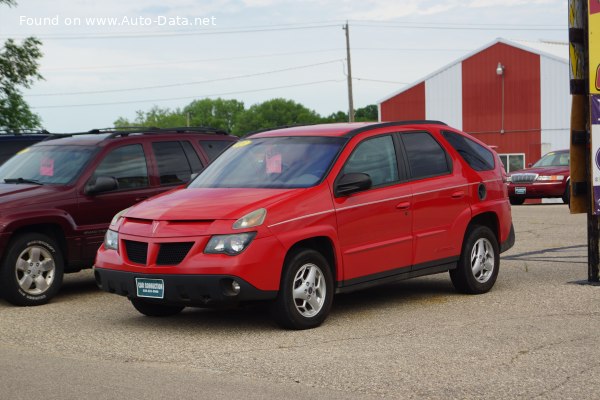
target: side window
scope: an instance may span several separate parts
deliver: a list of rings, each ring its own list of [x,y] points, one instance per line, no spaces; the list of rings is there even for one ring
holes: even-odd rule
[[[451,171],[450,163],[444,150],[441,146],[429,133],[423,132],[412,132],[400,134],[403,142],[411,172],[412,179],[418,179],[446,174]]]
[[[367,173],[371,178],[373,187],[399,181],[397,162],[393,140],[391,136],[382,136],[377,138],[367,139],[360,143],[348,159],[343,169],[342,174],[353,173]]]
[[[94,172],[92,179],[101,176],[106,176],[115,178],[118,183],[118,189],[133,189],[147,187],[149,184],[146,160],[142,145],[136,144],[120,147],[112,151],[103,159]]]
[[[472,168],[477,171],[481,171],[492,170],[494,167],[494,156],[492,152],[474,141],[462,135],[452,132],[446,131],[442,133],[444,137],[449,143]]]
[[[204,151],[205,151],[210,161],[212,161],[226,149],[234,143],[236,143],[232,141],[220,140],[219,141],[215,140],[203,140],[198,142]]]
[[[157,162],[161,185],[170,185],[186,183],[190,180],[192,171],[191,167],[182,145],[178,140],[171,142],[154,142],[152,146]]]
[[[190,164],[192,169],[192,173],[197,173],[199,172],[204,168],[200,160],[198,155],[189,141],[183,141],[181,142],[188,161]]]

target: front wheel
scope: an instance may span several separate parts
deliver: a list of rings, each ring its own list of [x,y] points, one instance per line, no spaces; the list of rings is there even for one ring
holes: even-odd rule
[[[461,255],[456,269],[450,271],[450,276],[453,284],[456,290],[463,293],[474,294],[479,294],[487,292],[492,288],[496,281],[499,270],[499,246],[495,235],[487,226],[475,226],[470,228],[466,236]]]
[[[564,194],[562,196],[562,200],[564,204],[570,205],[570,183],[567,183]]]
[[[284,265],[278,297],[272,305],[272,314],[277,323],[284,328],[301,330],[317,327],[326,319],[330,311],[333,299],[333,278],[329,264],[322,254],[314,250],[308,249],[299,249],[288,256]]]
[[[37,233],[27,233],[15,237],[8,246],[6,255],[0,269],[0,291],[5,299],[12,304],[20,306],[34,306],[46,303],[56,295],[62,283],[64,266],[62,253],[57,243],[48,236]]]
[[[175,315],[181,312],[184,308],[184,306],[174,306],[157,303],[154,303],[137,298],[132,298],[130,300],[135,309],[141,313],[147,316],[154,317],[166,317]]]
[[[525,198],[517,197],[511,197],[509,198],[511,206],[512,205],[521,205],[525,202]]]

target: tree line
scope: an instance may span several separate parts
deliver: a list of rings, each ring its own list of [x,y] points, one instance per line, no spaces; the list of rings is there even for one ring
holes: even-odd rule
[[[137,110],[135,119],[131,120],[121,117],[114,122],[115,127],[119,128],[132,127],[159,127],[208,126],[226,131],[236,135],[242,135],[249,132],[281,126],[303,124],[342,122],[348,122],[348,114],[340,110],[325,117],[292,100],[281,98],[276,98],[259,103],[246,108],[243,102],[238,100],[218,98],[195,100],[182,108],[171,109],[154,106],[147,111]],[[377,105],[369,105],[355,110],[355,121],[377,121],[378,117]]]

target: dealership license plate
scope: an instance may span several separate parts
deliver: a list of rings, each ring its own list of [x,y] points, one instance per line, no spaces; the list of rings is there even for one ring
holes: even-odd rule
[[[526,193],[526,188],[524,187],[516,187],[515,190],[515,194],[520,195],[525,195]]]
[[[137,296],[140,297],[153,298],[157,298],[161,299],[164,298],[164,280],[160,279],[135,278],[135,282],[136,280]]]

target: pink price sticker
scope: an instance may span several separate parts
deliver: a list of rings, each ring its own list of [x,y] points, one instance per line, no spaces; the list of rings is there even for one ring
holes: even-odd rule
[[[44,158],[41,160],[40,169],[40,175],[45,176],[53,176],[54,174],[54,160],[49,158]]]
[[[276,154],[278,155],[268,156],[266,159],[266,173],[273,174],[280,174],[282,171],[282,159],[281,154]]]

